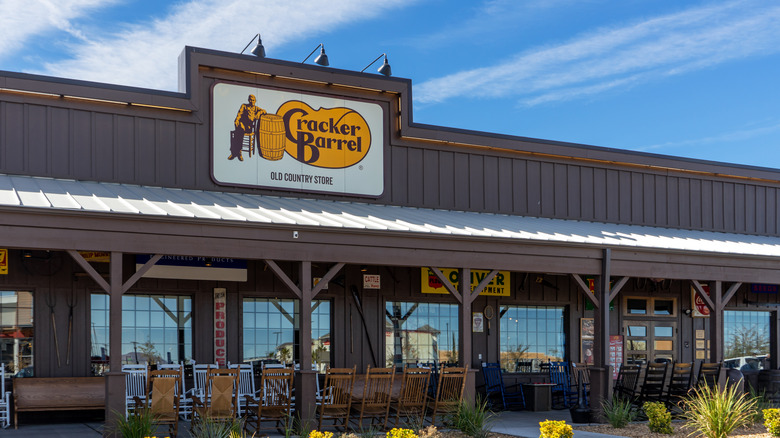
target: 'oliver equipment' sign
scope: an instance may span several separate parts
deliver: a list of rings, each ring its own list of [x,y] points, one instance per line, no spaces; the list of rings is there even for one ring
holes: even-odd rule
[[[496,275],[479,295],[502,296],[510,296],[510,275],[509,271],[499,271]],[[421,276],[422,280],[421,289],[422,293],[435,293],[444,294],[449,293],[432,270],[425,267],[421,269]],[[491,272],[483,270],[471,270],[471,291]],[[459,283],[459,271],[456,269],[440,269],[449,281],[457,288]]]
[[[317,192],[380,196],[384,189],[383,164],[384,121],[382,108],[378,104],[249,86],[219,83],[212,88],[212,174],[215,181],[222,184]]]

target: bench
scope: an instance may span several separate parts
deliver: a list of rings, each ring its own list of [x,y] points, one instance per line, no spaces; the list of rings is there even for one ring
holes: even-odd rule
[[[31,411],[88,410],[105,409],[105,399],[106,385],[104,377],[58,377],[44,378],[32,377],[30,378],[16,378],[13,382],[14,416],[14,427],[18,427],[17,413]]]

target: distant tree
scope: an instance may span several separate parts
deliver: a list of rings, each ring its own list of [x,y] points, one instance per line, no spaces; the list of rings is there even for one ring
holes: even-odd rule
[[[769,339],[767,327],[749,326],[739,326],[726,341],[725,350],[725,358],[733,358],[747,356],[752,356],[766,354],[769,352]]]

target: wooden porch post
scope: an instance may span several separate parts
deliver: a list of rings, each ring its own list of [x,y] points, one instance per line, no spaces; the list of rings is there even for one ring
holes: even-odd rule
[[[311,344],[312,340],[311,307],[313,299],[343,267],[345,263],[338,263],[331,267],[327,273],[316,286],[312,287],[312,261],[301,261],[299,265],[299,280],[298,284],[292,281],[273,260],[264,260],[275,274],[297,297],[300,301],[299,312],[299,345],[298,356],[300,363],[300,368],[295,375],[295,387],[298,388],[295,409],[300,414],[300,418],[305,421],[313,421],[315,417],[316,400],[315,396],[317,372],[312,369]]]
[[[471,268],[459,268],[459,281],[457,291],[439,268],[430,267],[430,269],[444,286],[456,299],[459,303],[460,317],[459,362],[461,366],[471,365],[467,372],[467,379],[465,393],[465,397],[473,400],[476,393],[476,365],[473,360],[472,321],[472,303],[497,274],[499,270],[493,270],[471,291]]]
[[[595,310],[594,327],[594,366],[591,370],[591,392],[590,403],[592,412],[599,412],[602,401],[610,398],[610,394],[612,378],[612,372],[609,359],[610,323],[609,312],[610,294],[611,249],[603,249],[602,269],[600,275],[595,284],[594,291],[598,305]]]
[[[122,296],[128,290],[161,258],[162,254],[155,255],[131,276],[128,281],[123,283],[123,272],[122,268],[123,252],[111,252],[109,282],[105,281],[101,275],[75,250],[67,250],[70,255],[109,296],[109,315],[110,319],[109,330],[109,366],[110,370],[106,375],[105,421],[104,436],[113,436],[117,420],[115,412],[125,413],[125,374],[121,371],[122,325]]]

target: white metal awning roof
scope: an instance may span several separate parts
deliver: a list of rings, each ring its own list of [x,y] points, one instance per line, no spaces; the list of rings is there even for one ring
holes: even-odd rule
[[[347,202],[222,192],[216,192],[23,176],[0,175],[0,206],[97,212],[125,215],[143,215],[254,223],[385,231],[411,234],[418,233],[486,238],[515,239],[520,241],[568,243],[761,256],[780,256],[780,237],[736,234],[520,216],[382,205],[359,202]]]

